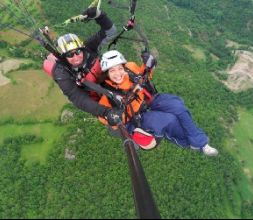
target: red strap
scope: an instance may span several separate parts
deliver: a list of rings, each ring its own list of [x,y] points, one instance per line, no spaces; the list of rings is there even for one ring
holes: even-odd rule
[[[92,82],[97,83],[97,79],[96,78],[92,73],[88,73],[85,77],[85,80]]]
[[[46,57],[48,58],[44,60],[43,66],[43,70],[51,77],[52,77],[53,71],[56,64],[57,58],[52,54],[50,54]]]
[[[143,89],[143,92],[148,99],[146,100],[148,104],[152,102],[153,100],[153,96],[145,89]]]

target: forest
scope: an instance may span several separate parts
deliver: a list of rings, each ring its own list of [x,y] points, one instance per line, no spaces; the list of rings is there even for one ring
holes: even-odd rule
[[[225,69],[234,62],[233,49],[226,46],[226,40],[233,40],[248,48],[253,47],[253,2],[249,0],[193,0],[146,0],[138,2],[136,17],[139,26],[149,41],[151,51],[158,57],[158,66],[155,71],[154,82],[159,92],[175,94],[183,98],[197,124],[209,135],[211,144],[219,149],[221,155],[217,158],[208,158],[199,153],[178,147],[165,141],[158,147],[151,151],[137,151],[144,168],[162,218],[185,219],[217,219],[230,218],[253,219],[253,189],[251,199],[244,198],[242,194],[241,182],[243,178],[243,171],[239,161],[226,149],[226,139],[232,138],[230,128],[238,119],[238,108],[253,109],[253,89],[238,93],[233,93],[223,84],[214,78],[213,74]],[[28,163],[22,156],[23,148],[46,142],[45,138],[31,132],[21,135],[7,138],[0,143],[0,218],[26,218],[30,219],[37,218],[75,219],[86,218],[97,219],[136,218],[132,191],[126,156],[120,139],[110,136],[106,128],[89,115],[77,109],[69,103],[60,112],[67,110],[73,112],[73,118],[64,124],[59,118],[52,123],[65,128],[64,132],[47,155],[46,164],[34,161]],[[36,13],[33,5],[30,9],[40,24],[51,26],[56,36],[66,33],[74,33],[86,39],[100,29],[94,22],[73,24],[64,28],[56,27],[70,17],[79,14],[89,5],[89,1],[77,0],[73,3],[66,0],[39,0],[44,14]],[[0,42],[0,49],[8,50],[8,57],[36,57],[35,64],[23,66],[24,69],[38,68],[42,62],[38,54],[46,52],[40,46],[23,41],[13,45],[4,40]],[[130,60],[140,61],[140,51],[144,49],[142,43],[123,40],[116,47]],[[119,31],[129,18],[128,10],[115,8],[103,1],[102,8],[112,19]],[[0,126],[11,124],[16,121],[0,119]],[[76,156],[71,160],[65,158],[66,149]],[[133,30],[125,36],[138,38],[137,34]],[[130,1],[113,1],[125,5]],[[199,51],[196,55],[193,51]]]

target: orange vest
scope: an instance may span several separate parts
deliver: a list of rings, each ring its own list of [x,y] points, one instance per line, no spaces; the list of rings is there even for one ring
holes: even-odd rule
[[[126,74],[123,81],[120,85],[114,83],[110,80],[109,79],[105,80],[105,82],[108,86],[113,88],[115,91],[119,90],[119,93],[124,93],[128,95],[122,95],[124,101],[130,97],[129,103],[127,104],[123,118],[123,122],[126,123],[133,117],[135,113],[139,113],[143,104],[145,103],[145,100],[151,96],[150,93],[148,93],[146,89],[141,88],[139,84],[135,85],[131,80],[129,76],[129,74]],[[134,62],[130,62],[126,64],[125,63],[125,68],[130,71],[137,76],[138,75],[143,75],[143,73],[145,69],[145,65],[139,66],[135,63]],[[110,101],[107,97],[108,96],[103,95],[100,100],[99,103],[100,104],[110,108],[113,107]],[[101,117],[99,117],[99,119],[103,124],[108,125],[108,123],[106,119]],[[132,91],[129,95],[128,92],[131,90]],[[151,72],[149,79],[150,77],[151,79],[152,73]]]

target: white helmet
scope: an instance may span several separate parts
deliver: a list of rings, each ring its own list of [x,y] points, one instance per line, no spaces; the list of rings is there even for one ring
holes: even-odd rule
[[[109,51],[103,54],[102,58],[100,63],[102,71],[105,72],[111,68],[118,65],[122,64],[126,64],[127,62],[123,55],[119,52],[115,50],[111,50],[113,51]]]

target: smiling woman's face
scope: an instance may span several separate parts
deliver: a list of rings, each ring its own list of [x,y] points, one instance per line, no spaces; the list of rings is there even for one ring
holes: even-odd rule
[[[124,68],[123,65],[119,64],[121,65],[118,65],[109,69],[108,74],[109,77],[111,81],[117,84],[121,84],[123,82],[124,78],[124,76],[128,73],[126,73]]]

